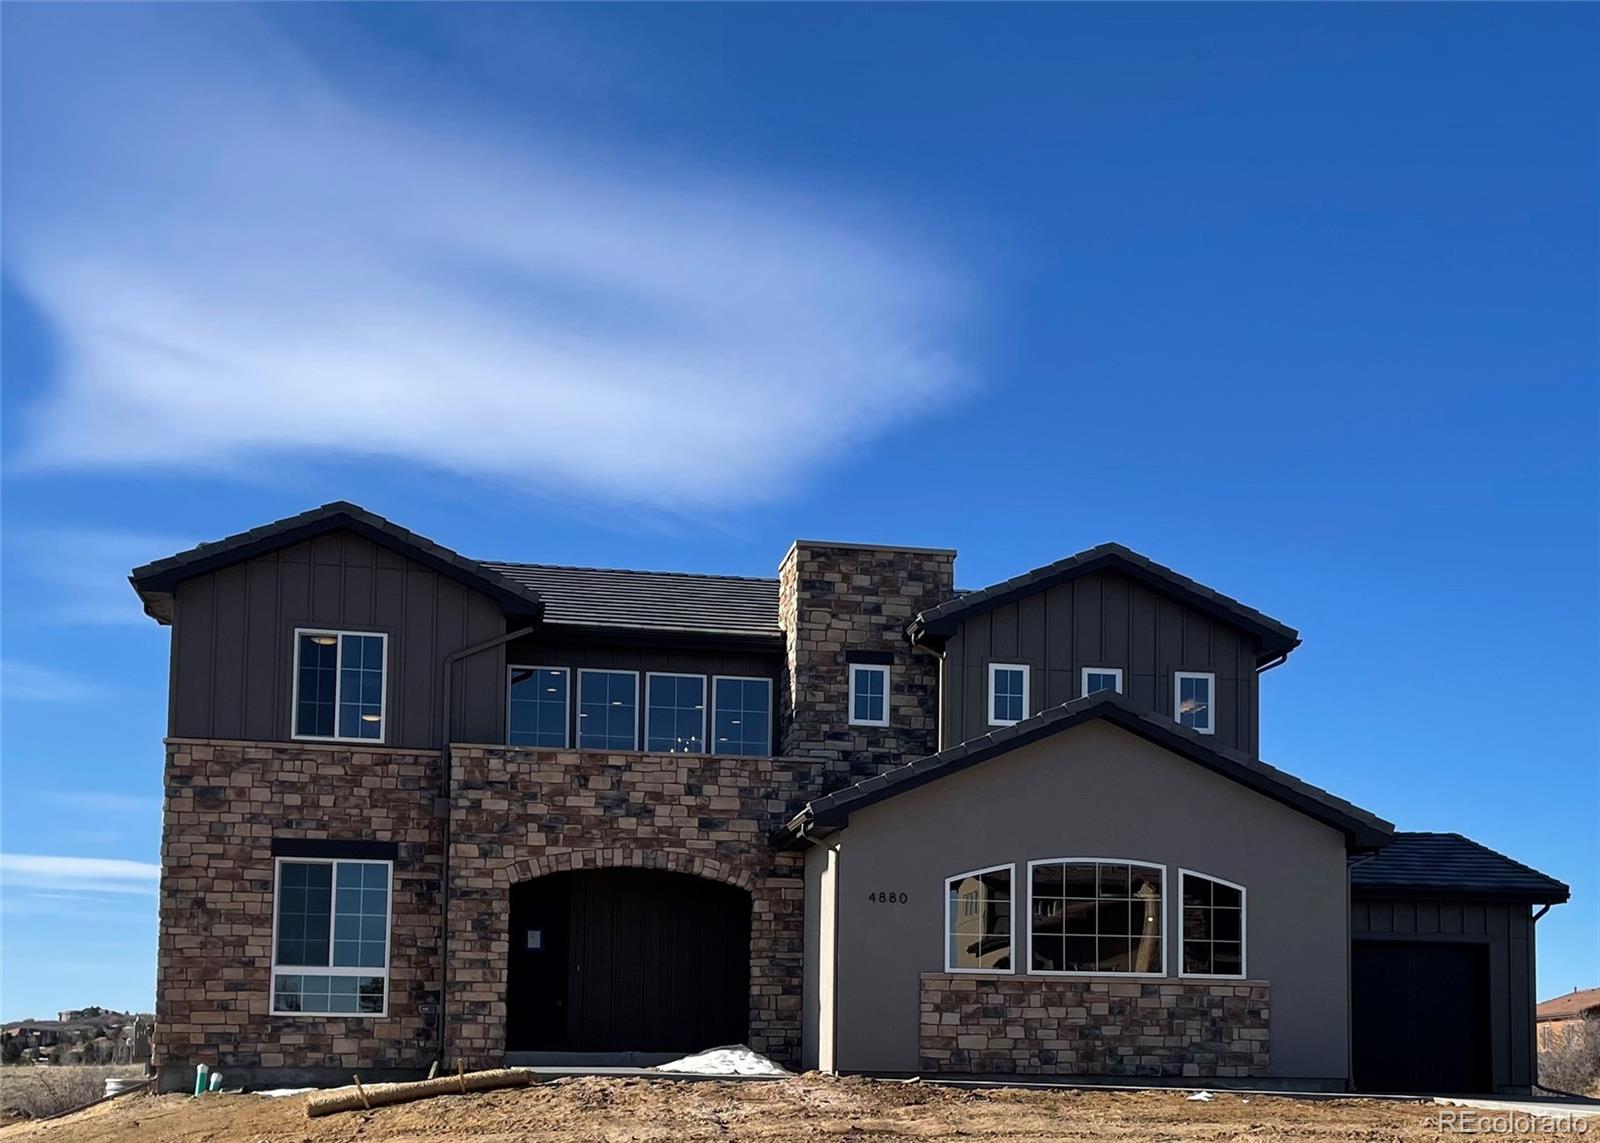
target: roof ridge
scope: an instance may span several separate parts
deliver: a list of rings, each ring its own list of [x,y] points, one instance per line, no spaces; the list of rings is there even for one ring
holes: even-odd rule
[[[560,571],[584,571],[656,576],[673,576],[726,581],[735,581],[778,585],[781,581],[776,577],[764,577],[737,575],[721,573],[672,571],[656,569],[620,568],[580,565],[533,563],[502,560],[480,560],[485,566]]]

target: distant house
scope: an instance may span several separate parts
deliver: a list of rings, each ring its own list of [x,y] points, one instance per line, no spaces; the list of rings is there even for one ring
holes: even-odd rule
[[[1543,1002],[1537,1005],[1536,1016],[1539,1043],[1543,1048],[1565,1039],[1571,1032],[1582,1028],[1587,1019],[1600,1019],[1600,988],[1575,989],[1570,993]]]

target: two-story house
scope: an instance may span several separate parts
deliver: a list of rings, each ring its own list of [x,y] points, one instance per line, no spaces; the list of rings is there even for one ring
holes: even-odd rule
[[[797,540],[769,580],[491,562],[466,558],[348,503],[335,503],[140,567],[130,577],[149,615],[172,628],[155,1055],[166,1086],[182,1086],[198,1061],[252,1084],[411,1076],[442,1063],[644,1060],[740,1041],[791,1065],[880,1074],[1015,1074],[1288,1084],[1334,1089],[1526,1090],[1532,1079],[1534,907],[1566,900],[1567,887],[1455,835],[1410,834],[1259,759],[1259,679],[1300,644],[1291,627],[1119,546],[1103,545],[980,591],[956,591],[953,551]]]

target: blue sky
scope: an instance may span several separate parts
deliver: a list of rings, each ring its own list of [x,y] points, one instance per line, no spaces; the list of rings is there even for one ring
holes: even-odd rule
[[[1263,757],[1411,829],[1457,830],[1570,882],[1575,898],[1539,922],[1539,995],[1600,984],[1600,456],[1598,12],[1591,6],[215,6],[8,6],[3,21],[4,686],[0,1012],[6,1019],[87,1003],[151,1005],[167,632],[143,617],[123,577],[134,564],[335,498],[350,498],[472,556],[767,575],[796,535],[958,547],[960,583],[977,586],[1114,538],[1299,627],[1306,645],[1263,681]]]

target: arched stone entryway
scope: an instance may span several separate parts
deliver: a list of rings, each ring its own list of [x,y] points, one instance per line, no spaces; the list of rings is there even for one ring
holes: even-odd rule
[[[749,970],[751,897],[747,891],[725,882],[667,869],[627,866],[557,871],[509,887],[509,946],[506,971],[506,1046],[508,1052],[601,1053],[687,1053],[748,1039],[750,1020]]]

